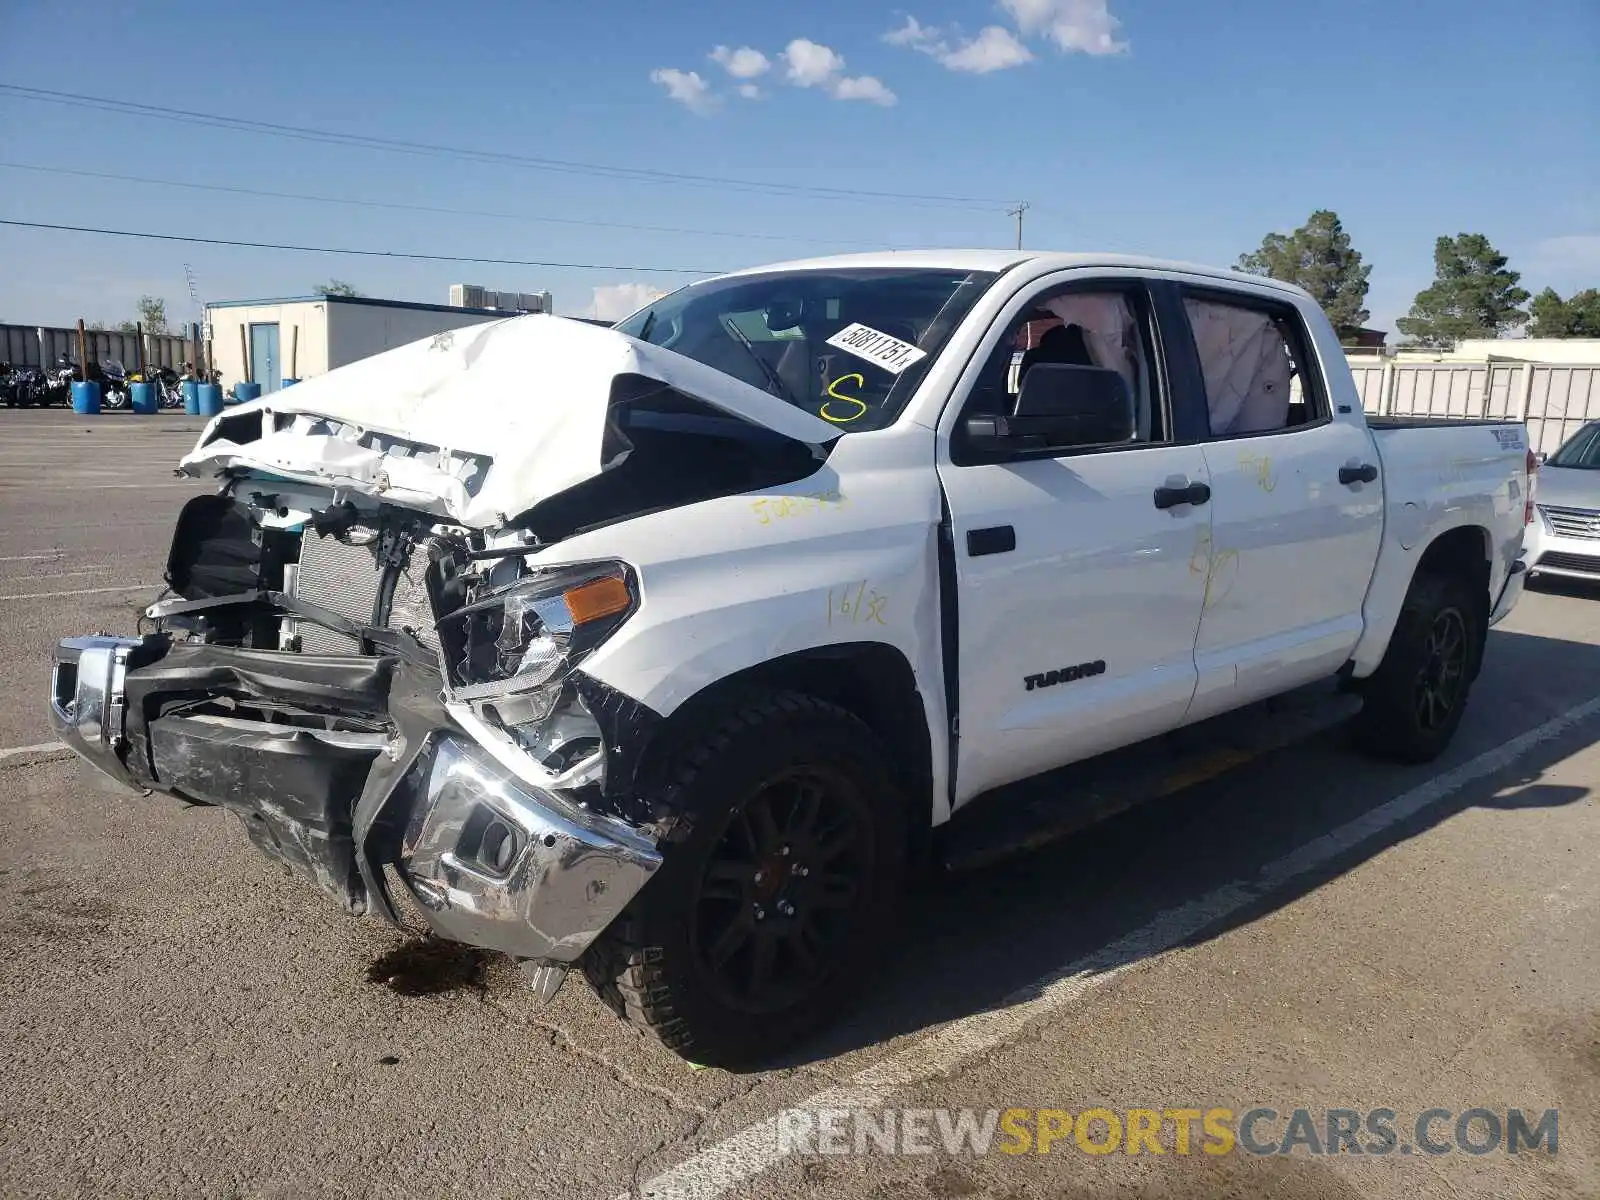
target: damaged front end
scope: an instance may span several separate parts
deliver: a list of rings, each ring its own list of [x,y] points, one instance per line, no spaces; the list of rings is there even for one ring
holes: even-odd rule
[[[580,664],[638,611],[643,592],[632,566],[610,559],[576,562],[550,550],[563,540],[648,513],[789,483],[815,473],[839,433],[833,426],[715,368],[610,330],[536,315],[446,333],[371,357],[213,418],[179,469],[221,481],[218,494],[191,499],[179,516],[166,571],[170,594],[148,608],[143,636],[64,639],[57,648],[49,711],[61,739],[120,784],[237,812],[262,851],[308,876],[349,910],[398,919],[392,877],[441,936],[544,964],[535,979],[547,991],[659,868],[658,835],[671,814],[646,811],[641,771],[661,721],[649,709],[583,672]]]
[[[64,638],[56,649],[49,708],[58,737],[100,772],[125,786],[233,811],[261,851],[304,875],[353,913],[376,912],[398,923],[395,880],[439,936],[534,961],[546,993],[646,883],[662,861],[645,822],[605,788],[607,764],[623,750],[619,713],[637,726],[649,714],[574,670],[637,606],[637,585],[624,565],[603,562],[543,571],[530,564],[525,533],[490,535],[362,497],[246,475],[230,479],[222,494],[192,499],[180,517],[166,574],[174,594],[146,610],[154,630],[137,637]]]

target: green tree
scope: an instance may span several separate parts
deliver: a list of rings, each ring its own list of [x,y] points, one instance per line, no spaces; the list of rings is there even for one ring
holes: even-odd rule
[[[148,295],[142,295],[137,303],[138,318],[147,334],[165,334],[168,330],[168,322],[164,298],[160,298]]]
[[[1350,337],[1371,315],[1364,306],[1371,267],[1363,264],[1362,256],[1354,247],[1337,214],[1330,210],[1314,211],[1306,223],[1288,235],[1274,232],[1265,236],[1259,249],[1238,258],[1237,269],[1301,286],[1317,300],[1342,339]]]
[[[1496,250],[1484,235],[1462,233],[1453,238],[1444,235],[1436,240],[1434,256],[1437,277],[1430,286],[1417,294],[1409,314],[1396,320],[1400,332],[1426,347],[1448,348],[1466,338],[1496,338],[1529,320],[1521,307],[1529,298],[1529,293],[1518,285],[1521,273],[1508,268],[1508,258]]]
[[[336,279],[332,279],[325,283],[318,285],[315,289],[315,294],[323,296],[334,296],[357,297],[363,295],[355,287],[347,282]]]
[[[1575,293],[1565,302],[1554,289],[1548,287],[1533,299],[1530,308],[1532,319],[1528,332],[1531,337],[1554,338],[1600,338],[1600,289],[1591,288]]]
[[[135,333],[141,324],[146,334],[165,334],[168,330],[165,299],[143,294],[136,303],[137,319],[121,321],[117,330],[126,333]]]

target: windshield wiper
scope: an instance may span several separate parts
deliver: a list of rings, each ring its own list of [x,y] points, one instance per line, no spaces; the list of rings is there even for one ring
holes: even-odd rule
[[[746,334],[731,320],[724,318],[722,323],[729,333],[756,363],[766,378],[770,389],[780,398],[793,406],[800,407],[800,401],[792,393],[774,367],[762,357]]]
[[[639,341],[647,342],[649,335],[653,328],[656,320],[656,311],[652,308],[647,314],[638,334],[637,337]]]

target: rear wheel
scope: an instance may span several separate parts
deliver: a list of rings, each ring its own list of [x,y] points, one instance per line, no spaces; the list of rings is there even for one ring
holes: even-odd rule
[[[776,693],[756,698],[722,720],[684,756],[667,790],[667,800],[683,816],[656,877],[586,954],[582,963],[590,983],[618,1014],[695,1062],[733,1066],[760,1060],[784,1048],[842,1005],[885,936],[904,879],[905,803],[884,747],[864,724],[844,710],[796,693]]]
[[[1360,685],[1365,705],[1354,726],[1358,744],[1372,754],[1398,762],[1415,763],[1429,762],[1447,747],[1462,719],[1476,669],[1481,637],[1479,609],[1469,585],[1457,575],[1421,574],[1414,580],[1379,670]]]

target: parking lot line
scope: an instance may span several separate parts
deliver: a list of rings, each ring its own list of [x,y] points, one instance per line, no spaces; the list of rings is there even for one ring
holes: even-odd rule
[[[1012,993],[999,1008],[961,1018],[852,1077],[848,1083],[816,1093],[792,1106],[809,1110],[867,1108],[884,1104],[897,1089],[931,1080],[1015,1037],[1030,1022],[1075,1002],[1137,965],[1179,945],[1298,877],[1320,867],[1476,781],[1498,773],[1537,746],[1559,737],[1600,712],[1600,697],[1577,706],[1524,733],[1410,789],[1374,809],[1264,865],[1255,878],[1234,881],[1188,903],[1160,913],[1146,925]],[[619,1194],[618,1200],[716,1200],[741,1183],[773,1167],[781,1159],[776,1114],[706,1148],[640,1186],[636,1192]]]
[[[16,747],[0,748],[0,761],[27,755],[42,754],[48,752],[54,755],[63,755],[71,752],[60,743],[52,742]]]
[[[121,586],[21,594],[10,594],[0,595],[0,601],[77,596],[131,591],[159,587],[158,584],[140,582]]]
[[[7,556],[0,556],[0,562],[32,561],[39,560],[56,560],[66,557],[65,551],[46,554],[30,554]]]

